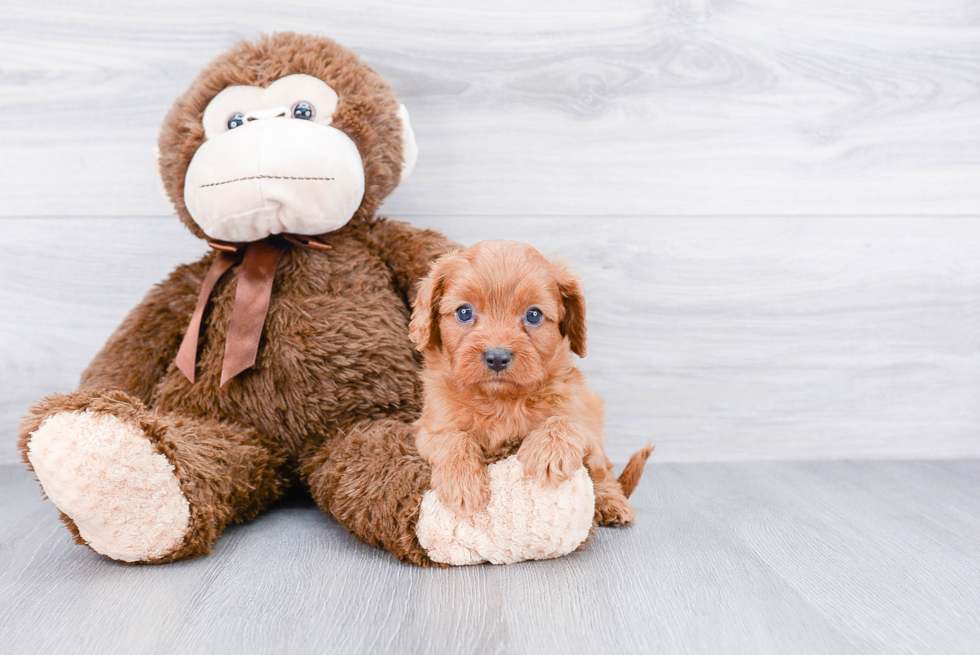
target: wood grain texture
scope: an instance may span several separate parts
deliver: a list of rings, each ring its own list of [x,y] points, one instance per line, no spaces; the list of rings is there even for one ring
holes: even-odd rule
[[[658,218],[488,217],[412,219],[417,225],[435,228],[468,245],[489,235],[526,240],[546,254],[565,256],[584,280],[588,303],[589,355],[580,363],[591,384],[606,399],[609,453],[618,460],[653,440],[661,461],[692,460],[980,456],[980,402],[980,218],[782,218],[706,217]],[[12,436],[19,418],[41,395],[75,388],[80,372],[133,305],[176,264],[196,258],[205,248],[171,216],[154,219],[7,219],[0,252],[0,306],[9,312],[0,324],[0,461],[16,461]]]
[[[641,0],[466,3],[444,0],[413,4],[385,0],[176,2],[124,5],[117,0],[6,3],[0,12],[0,398],[0,462],[16,461],[12,436],[20,415],[41,395],[73,388],[81,371],[125,313],[176,264],[197,257],[203,248],[180,228],[157,191],[150,151],[163,114],[206,62],[238,39],[281,28],[326,33],[357,50],[386,75],[409,106],[422,149],[419,167],[383,208],[389,215],[440,229],[466,243],[497,237],[520,239],[569,258],[585,280],[590,310],[590,355],[581,365],[608,403],[609,450],[617,459],[653,440],[662,460],[980,456],[980,184],[980,8],[955,0],[780,1]]]
[[[230,529],[209,558],[153,567],[117,565],[73,544],[49,502],[41,501],[36,484],[20,467],[0,466],[0,630],[5,653],[276,653],[652,653],[974,654],[980,647],[980,559],[977,553],[980,461],[950,462],[850,462],[691,464],[653,463],[634,496],[638,524],[625,530],[602,529],[585,551],[557,560],[496,567],[488,565],[442,570],[423,570],[396,563],[388,554],[361,545],[302,496],[293,496],[250,524]]]
[[[577,0],[484,3],[432,0],[418,4],[385,0],[187,2],[171,0],[133,5],[114,0],[43,0],[30,3],[5,2],[0,22],[0,216],[153,216],[168,211],[156,189],[150,154],[163,114],[208,60],[236,41],[269,31],[289,29],[327,34],[358,51],[387,76],[411,111],[422,155],[412,179],[390,199],[389,210],[396,215],[873,214],[974,215],[980,206],[980,8],[962,0],[880,0],[813,2],[806,0],[619,0],[599,3]]]

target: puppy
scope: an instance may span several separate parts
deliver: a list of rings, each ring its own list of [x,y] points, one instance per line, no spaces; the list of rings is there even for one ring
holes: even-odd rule
[[[603,405],[574,364],[569,353],[586,356],[586,309],[580,282],[562,263],[551,263],[533,248],[520,242],[498,240],[483,242],[438,259],[417,291],[409,336],[424,357],[424,407],[417,424],[416,448],[432,469],[431,486],[444,505],[459,513],[470,514],[483,508],[490,498],[486,463],[519,446],[517,455],[526,474],[541,484],[556,486],[585,464],[595,485],[596,521],[601,525],[627,525],[636,517],[627,497],[638,481],[651,447],[636,453],[618,481],[602,445]]]

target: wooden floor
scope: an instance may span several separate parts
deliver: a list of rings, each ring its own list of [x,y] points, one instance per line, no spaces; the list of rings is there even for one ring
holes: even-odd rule
[[[633,498],[639,521],[629,529],[602,529],[585,551],[557,560],[498,567],[487,565],[441,570],[419,570],[358,542],[298,493],[250,524],[229,529],[209,558],[153,567],[117,564],[72,543],[50,502],[41,500],[32,476],[16,466],[0,466],[0,634],[4,654],[53,653],[491,653],[824,653],[831,655],[882,653],[973,655],[980,651],[980,460],[942,462],[857,462],[652,464]]]

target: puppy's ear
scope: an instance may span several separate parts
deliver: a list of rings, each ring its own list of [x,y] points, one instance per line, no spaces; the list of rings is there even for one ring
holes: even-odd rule
[[[556,279],[564,311],[559,327],[561,334],[569,339],[571,350],[580,357],[586,357],[586,308],[584,295],[579,278],[571,272],[563,261],[555,261]]]
[[[439,327],[439,305],[445,285],[451,271],[455,266],[457,257],[455,252],[441,256],[433,263],[427,277],[421,280],[416,294],[411,321],[409,327],[409,337],[419,352],[441,347],[441,341]]]

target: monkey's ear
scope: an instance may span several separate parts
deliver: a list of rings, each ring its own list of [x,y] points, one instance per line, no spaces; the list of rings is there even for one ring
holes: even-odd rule
[[[418,156],[418,148],[415,136],[411,126],[408,111],[404,104],[400,104],[398,114],[402,128],[402,142],[403,146],[402,159],[402,165],[400,177],[400,182],[408,178],[415,166]]]
[[[441,336],[439,330],[440,311],[439,307],[448,277],[456,266],[457,254],[453,252],[442,256],[434,262],[427,277],[421,280],[416,294],[412,316],[409,328],[409,336],[416,348],[420,352],[441,347]]]
[[[556,268],[556,278],[563,307],[564,313],[559,324],[560,333],[568,338],[571,350],[580,357],[586,357],[586,308],[584,295],[579,278],[572,273],[564,262],[558,261],[554,263]]]

